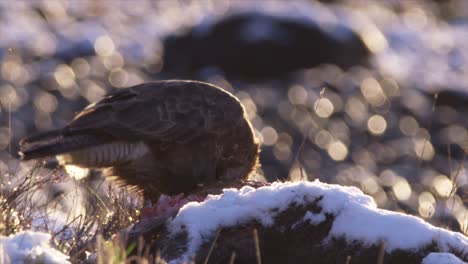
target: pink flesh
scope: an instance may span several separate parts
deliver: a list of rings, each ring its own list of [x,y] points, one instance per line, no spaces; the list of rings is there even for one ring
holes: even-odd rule
[[[185,198],[183,194],[179,194],[174,196],[162,195],[161,196],[156,204],[152,206],[142,208],[141,213],[141,219],[153,217],[171,217],[176,215],[180,208],[189,202],[195,201],[198,202],[204,201],[206,197],[197,195],[190,195]]]

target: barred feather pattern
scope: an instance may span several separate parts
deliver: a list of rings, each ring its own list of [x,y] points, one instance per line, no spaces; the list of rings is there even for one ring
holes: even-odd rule
[[[99,168],[113,166],[120,163],[124,163],[141,157],[149,152],[148,146],[142,142],[133,143],[127,142],[113,142],[83,149],[62,154],[56,156],[59,163],[63,165],[70,164],[86,167],[92,167]]]

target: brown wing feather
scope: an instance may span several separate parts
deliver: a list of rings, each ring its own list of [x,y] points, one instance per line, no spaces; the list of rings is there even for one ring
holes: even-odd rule
[[[202,133],[222,134],[243,120],[244,111],[239,101],[230,94],[214,86],[203,83],[191,81],[160,81],[162,82],[147,83],[119,91],[90,106],[76,116],[66,129],[71,133],[78,133],[82,131],[93,131],[93,133],[110,135],[119,140],[131,141],[136,140],[151,140],[184,142]]]

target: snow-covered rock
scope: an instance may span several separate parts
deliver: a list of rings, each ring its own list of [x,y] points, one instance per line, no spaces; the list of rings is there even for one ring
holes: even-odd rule
[[[182,207],[178,214],[168,225],[168,230],[157,243],[163,256],[172,263],[180,263],[195,257],[200,260],[200,255],[205,256],[217,232],[219,236],[216,247],[213,252],[225,252],[228,260],[232,251],[237,251],[238,258],[246,257],[249,253],[242,252],[241,243],[251,243],[253,229],[258,229],[261,253],[266,257],[268,249],[279,245],[281,250],[272,253],[291,261],[289,257],[298,254],[298,247],[305,247],[300,251],[304,258],[312,256],[308,253],[319,249],[323,252],[334,252],[333,257],[344,253],[343,257],[351,256],[355,261],[364,256],[370,259],[377,259],[379,248],[384,247],[384,257],[392,263],[403,260],[419,262],[430,252],[447,252],[459,254],[468,248],[468,238],[462,234],[435,227],[416,217],[394,212],[378,209],[372,198],[356,188],[327,184],[316,181],[310,182],[274,183],[270,186],[261,187],[257,189],[247,186],[240,189],[225,189],[222,195],[211,195],[203,202],[191,202]],[[294,256],[296,261],[301,258]],[[294,247],[293,251],[287,247]]]
[[[68,256],[51,247],[50,243],[51,235],[46,233],[27,231],[23,231],[7,237],[3,236],[0,236],[0,263],[9,263],[52,264],[56,264],[71,263],[67,260]]]

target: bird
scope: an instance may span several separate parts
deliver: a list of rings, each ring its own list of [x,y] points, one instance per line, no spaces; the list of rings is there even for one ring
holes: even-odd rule
[[[22,160],[43,159],[55,157],[61,165],[70,165],[101,170],[104,176],[117,184],[136,190],[146,199],[157,201],[161,194],[172,195],[187,193],[203,185],[223,181],[247,179],[259,165],[259,144],[242,104],[235,96],[219,87],[208,83],[186,80],[166,80],[145,83],[118,90],[91,104],[75,116],[70,123],[62,128],[36,134],[21,140],[19,154]]]

